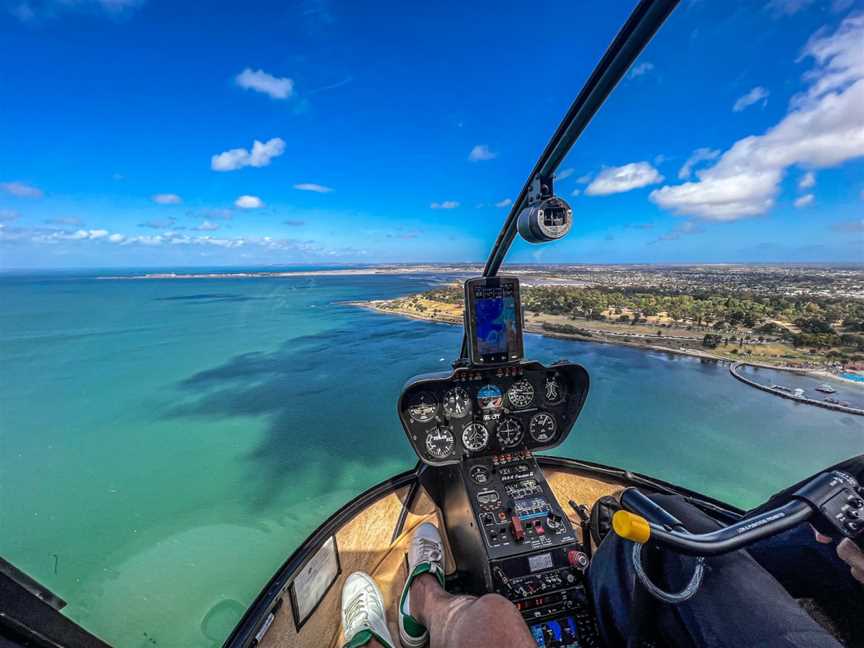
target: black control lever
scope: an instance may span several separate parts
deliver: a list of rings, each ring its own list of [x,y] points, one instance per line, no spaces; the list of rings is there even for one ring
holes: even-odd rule
[[[627,489],[622,496],[621,503],[625,510],[617,512],[613,518],[613,527],[618,535],[639,543],[653,541],[670,547],[683,554],[706,556],[724,554],[747,546],[760,539],[775,535],[808,520],[821,534],[837,539],[848,538],[864,549],[864,490],[852,476],[839,471],[832,471],[819,475],[793,494],[786,503],[713,532],[701,534],[690,534],[675,517],[635,488]]]

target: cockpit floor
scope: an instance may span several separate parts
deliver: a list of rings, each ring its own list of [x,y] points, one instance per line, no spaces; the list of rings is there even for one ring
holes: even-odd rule
[[[337,531],[336,538],[341,566],[341,573],[318,607],[298,631],[295,627],[290,601],[286,595],[273,623],[260,645],[278,647],[290,646],[299,648],[328,646],[335,648],[344,645],[340,623],[341,588],[345,578],[354,571],[364,571],[374,577],[384,596],[391,633],[398,646],[397,609],[398,601],[407,574],[405,558],[414,528],[424,521],[430,521],[443,529],[440,514],[431,499],[421,489],[412,503],[401,534],[393,543],[391,539],[408,492],[407,486],[379,500],[360,512]],[[579,520],[568,504],[570,499],[590,507],[600,496],[612,494],[623,487],[619,484],[560,469],[545,469],[545,474],[557,498],[578,529]],[[445,546],[445,573],[450,574],[456,570],[449,546]]]

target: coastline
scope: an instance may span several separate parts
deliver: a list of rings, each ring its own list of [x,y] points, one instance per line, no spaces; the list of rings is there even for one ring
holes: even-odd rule
[[[726,363],[731,366],[737,363],[778,371],[782,371],[819,378],[835,380],[861,387],[861,383],[832,373],[823,369],[792,367],[780,365],[773,365],[756,360],[734,359],[698,349],[678,348],[655,344],[635,342],[615,336],[605,337],[549,330],[527,321],[524,327],[525,332],[557,339],[571,340],[627,347],[645,351],[663,352]],[[462,318],[440,313],[436,316],[423,314],[401,308],[385,308],[383,304],[389,304],[391,300],[372,300],[370,301],[348,301],[342,303],[385,314],[423,321],[442,323],[457,326],[463,325]]]
[[[621,346],[648,351],[657,351],[670,353],[721,362],[732,363],[730,359],[705,351],[690,349],[665,347],[667,346],[631,342],[624,339],[612,339],[548,330],[531,323],[527,323],[524,328],[524,332],[552,338]],[[400,309],[383,308],[379,305],[387,300],[374,300],[369,302],[355,301],[342,302],[348,305],[367,309],[380,313],[422,321],[459,326],[463,324],[462,319],[446,316],[432,317]]]

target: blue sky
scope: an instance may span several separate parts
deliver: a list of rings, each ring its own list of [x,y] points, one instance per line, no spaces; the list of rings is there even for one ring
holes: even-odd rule
[[[247,3],[135,0],[0,0],[0,32],[4,46],[0,73],[0,268],[233,265],[414,261],[480,261],[486,256],[508,208],[559,120],[633,6],[628,3],[552,2],[541,11],[502,3],[363,3],[310,0]],[[561,165],[556,190],[574,206],[576,225],[568,239],[542,248],[517,242],[509,259],[515,262],[864,262],[864,28],[864,3],[845,0],[775,0],[740,3],[683,1]]]

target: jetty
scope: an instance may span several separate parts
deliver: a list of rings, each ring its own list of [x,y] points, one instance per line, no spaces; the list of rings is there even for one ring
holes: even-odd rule
[[[854,415],[864,416],[864,409],[841,404],[818,400],[806,397],[801,389],[792,390],[791,388],[780,385],[764,385],[753,380],[745,376],[739,372],[740,368],[749,364],[745,362],[735,362],[730,367],[730,372],[734,378],[744,383],[761,390],[793,401]]]

